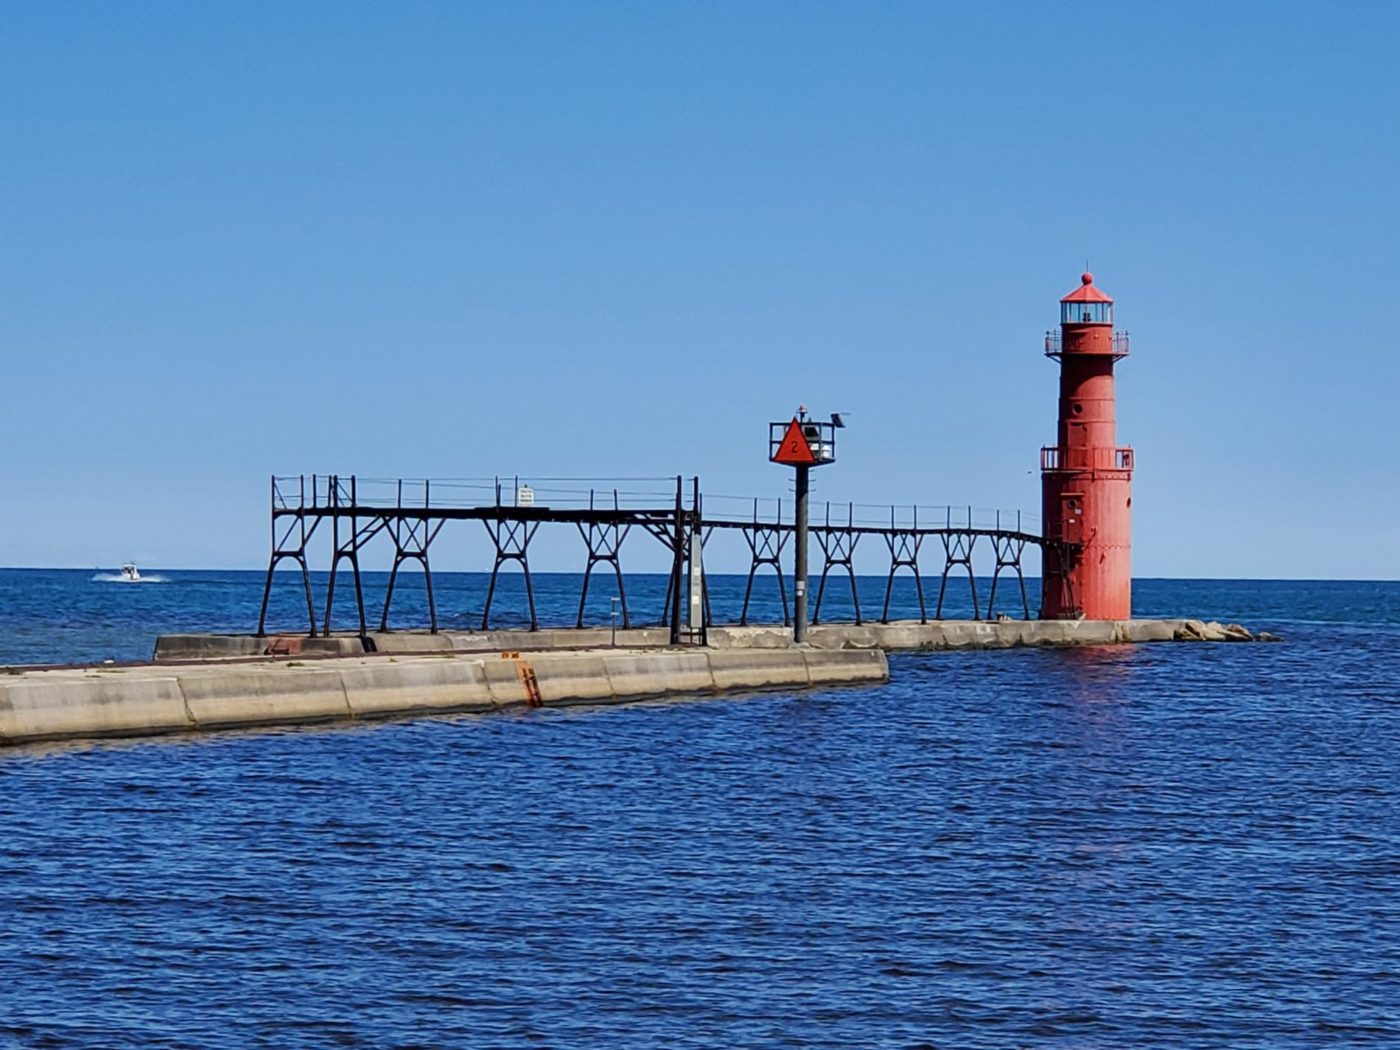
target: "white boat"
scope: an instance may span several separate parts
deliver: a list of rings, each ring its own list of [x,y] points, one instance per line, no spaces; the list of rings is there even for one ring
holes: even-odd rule
[[[127,581],[135,582],[141,579],[140,573],[136,565],[132,563],[127,563],[121,566],[121,574],[123,579]]]

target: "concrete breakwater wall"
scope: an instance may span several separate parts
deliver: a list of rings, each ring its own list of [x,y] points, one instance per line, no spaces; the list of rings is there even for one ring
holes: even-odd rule
[[[879,683],[888,680],[888,666],[883,651],[757,650],[613,650],[577,652],[364,656],[322,660],[264,660],[255,662],[16,670],[0,677],[0,745],[46,740],[123,736],[460,712],[486,712],[512,708],[607,703],[675,695],[695,696],[728,691]]]
[[[898,621],[887,624],[837,624],[812,626],[809,644],[821,650],[876,649],[890,651],[1090,645],[1180,641],[1247,641],[1255,639],[1244,627],[1184,619],[1154,619],[1121,621]],[[524,651],[605,648],[613,644],[633,648],[666,647],[670,637],[666,628],[652,627],[613,631],[607,628],[472,631],[396,632],[311,638],[300,635],[280,635],[261,638],[250,635],[190,634],[161,636],[156,643],[155,658],[159,661],[247,658],[270,654],[347,655],[372,651],[382,653],[475,652],[505,649]],[[792,629],[779,626],[711,627],[708,644],[715,650],[792,648]]]
[[[157,640],[155,663],[147,665],[11,670],[0,676],[0,745],[53,739],[140,735],[210,729],[585,703],[609,703],[651,697],[880,682],[888,680],[887,651],[1094,645],[1176,641],[1249,641],[1255,637],[1242,627],[1187,620],[1078,621],[905,621],[904,623],[813,626],[810,646],[794,647],[790,629],[774,626],[712,628],[708,648],[669,648],[666,628],[467,632],[402,632],[310,638],[298,635],[169,635]]]
[[[1272,636],[1254,634],[1238,624],[1205,623],[1188,619],[1145,619],[1137,620],[1038,620],[901,622],[886,624],[816,626],[810,629],[811,643],[826,649],[880,648],[887,651],[920,651],[950,649],[995,649],[1028,646],[1064,647],[1072,646],[1204,641],[1221,642],[1267,640]],[[775,628],[743,628],[747,636],[734,639],[735,643],[753,647],[765,644],[766,639],[783,633]]]

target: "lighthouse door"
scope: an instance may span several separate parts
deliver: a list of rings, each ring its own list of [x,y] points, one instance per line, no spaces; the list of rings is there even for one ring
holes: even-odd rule
[[[1062,524],[1062,534],[1065,542],[1078,543],[1083,543],[1083,531],[1082,527],[1084,506],[1083,494],[1079,492],[1062,492],[1061,497],[1061,507],[1060,520]]]

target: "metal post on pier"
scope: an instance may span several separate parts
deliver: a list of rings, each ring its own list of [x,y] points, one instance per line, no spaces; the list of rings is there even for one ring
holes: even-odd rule
[[[686,533],[683,500],[683,477],[677,474],[676,481],[674,519],[671,538],[673,557],[671,576],[669,620],[669,643],[674,646],[681,644],[682,589],[686,550]]]
[[[795,504],[794,631],[794,641],[798,644],[805,644],[808,640],[808,596],[807,591],[808,575],[809,509],[809,465],[799,463],[795,470]]]
[[[795,520],[794,612],[794,643],[805,644],[808,639],[808,559],[810,468],[835,462],[835,429],[845,427],[840,414],[832,414],[829,422],[818,422],[809,418],[805,405],[801,406],[789,422],[770,423],[770,461],[795,468],[796,515]]]
[[[704,646],[708,644],[708,628],[705,604],[703,558],[703,511],[699,477],[692,478],[692,496],[690,526],[687,545],[688,557],[688,581],[687,622],[691,643]]]

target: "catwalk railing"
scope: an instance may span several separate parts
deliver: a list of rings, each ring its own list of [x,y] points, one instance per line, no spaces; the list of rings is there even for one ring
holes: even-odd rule
[[[1044,339],[1044,355],[1051,358],[1060,358],[1064,353],[1062,334],[1059,330],[1046,331]],[[1111,352],[1115,360],[1130,355],[1130,336],[1127,331],[1113,333],[1111,337]]]
[[[275,571],[288,560],[299,567],[309,634],[331,633],[338,580],[343,568],[350,571],[359,633],[369,633],[362,555],[371,542],[393,553],[378,630],[387,632],[401,568],[411,561],[423,570],[430,632],[440,630],[430,557],[431,548],[448,522],[480,522],[495,552],[479,626],[488,630],[501,572],[513,563],[522,573],[531,630],[540,628],[529,549],[541,525],[573,527],[586,548],[576,626],[583,626],[589,591],[596,570],[612,573],[623,628],[633,625],[621,562],[623,544],[636,529],[652,536],[668,554],[669,570],[665,599],[657,622],[670,628],[672,642],[703,641],[705,630],[714,623],[708,586],[702,586],[703,612],[694,627],[682,629],[682,596],[693,561],[703,565],[705,547],[716,534],[739,534],[748,550],[749,566],[738,624],[748,624],[755,581],[770,570],[776,576],[784,626],[791,622],[783,560],[796,529],[793,500],[703,495],[697,477],[591,479],[499,477],[431,479],[384,479],[334,475],[296,475],[271,478],[271,550],[257,632],[265,635]],[[811,506],[810,534],[822,557],[812,620],[819,624],[832,575],[847,577],[855,624],[864,623],[854,561],[861,544],[882,548],[888,570],[880,622],[888,622],[896,578],[903,572],[914,580],[921,623],[930,619],[924,586],[925,545],[941,550],[942,562],[933,619],[942,619],[950,578],[966,574],[974,618],[982,618],[973,557],[986,549],[993,561],[985,618],[995,619],[998,585],[1004,574],[1017,577],[1021,615],[1031,618],[1023,568],[1025,549],[1045,544],[1029,514],[960,506],[876,505],[826,502]],[[311,553],[316,546],[329,546],[330,557],[323,609],[318,617],[311,575]]]

